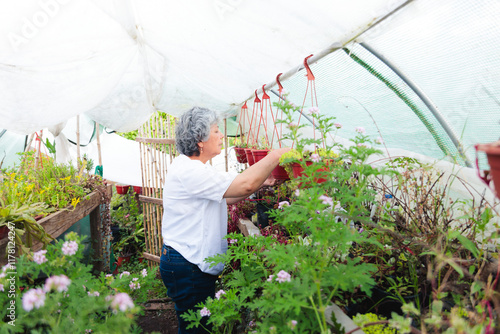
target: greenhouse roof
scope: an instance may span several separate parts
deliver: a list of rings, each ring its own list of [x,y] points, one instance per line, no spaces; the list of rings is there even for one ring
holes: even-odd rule
[[[251,107],[255,93],[262,94],[262,87],[276,93],[276,76],[282,72],[281,83],[295,104],[307,106],[308,82],[304,69],[304,59],[312,54],[308,61],[315,78],[318,107],[342,124],[345,138],[352,137],[355,126],[364,126],[372,135],[382,137],[387,147],[410,151],[438,159],[446,157],[463,166],[472,166],[475,159],[474,144],[495,141],[499,135],[500,46],[498,42],[500,5],[497,1],[364,0],[346,1],[218,1],[159,1],[26,0],[22,2],[10,2],[0,15],[0,82],[1,86],[0,127],[23,135],[62,124],[79,114],[112,130],[125,131],[136,129],[157,109],[176,116],[195,105],[211,108],[225,115],[238,115],[245,101]],[[276,94],[270,94],[273,102],[277,101]]]

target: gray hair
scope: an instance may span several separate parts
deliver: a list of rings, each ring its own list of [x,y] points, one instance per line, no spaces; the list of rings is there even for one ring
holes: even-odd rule
[[[199,156],[200,154],[198,143],[209,139],[212,126],[218,124],[219,119],[215,112],[205,108],[194,107],[181,115],[176,126],[175,134],[176,136],[176,146],[179,153],[189,156]]]

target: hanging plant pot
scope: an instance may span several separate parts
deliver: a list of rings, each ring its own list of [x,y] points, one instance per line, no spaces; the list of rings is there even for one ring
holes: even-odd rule
[[[142,194],[142,187],[140,186],[133,186],[134,192],[139,195]]]
[[[326,182],[326,180],[323,176],[328,172],[329,172],[329,166],[330,162],[328,159],[327,164],[327,166],[320,168],[316,170],[315,174],[318,174],[318,176],[314,178],[314,182],[317,183],[322,183]],[[303,175],[304,169],[300,163],[294,162],[293,164],[292,162],[293,177],[296,178],[300,177]],[[309,166],[313,164],[313,162],[311,161],[306,161],[306,165]]]
[[[277,180],[289,180],[290,178],[287,172],[284,167],[283,167],[279,165],[275,167],[275,168],[272,172],[272,176]]]
[[[483,176],[479,175],[479,177],[489,185],[489,184],[492,179],[497,197],[500,187],[500,141],[496,141],[498,142],[483,144],[479,144],[475,145],[476,151],[481,151],[486,153],[490,170],[489,172],[485,171],[485,175]],[[476,158],[476,165],[478,165],[477,156]],[[477,168],[478,172],[479,174],[479,168]]]
[[[237,161],[240,163],[246,163],[248,162],[246,154],[244,148],[236,147],[235,146],[235,150]]]
[[[254,163],[254,158],[252,153],[252,149],[250,148],[246,148],[244,149],[246,154],[247,160],[249,165],[252,166]]]
[[[254,160],[255,163],[259,161],[264,158],[268,154],[269,150],[267,149],[254,149],[253,148],[252,153]]]
[[[117,183],[116,188],[117,193],[122,195],[127,193],[130,186],[128,185],[124,185],[118,184]]]

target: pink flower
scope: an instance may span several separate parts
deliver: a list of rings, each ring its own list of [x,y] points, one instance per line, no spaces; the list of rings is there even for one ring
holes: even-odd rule
[[[33,255],[33,259],[37,264],[41,264],[48,261],[45,255],[47,252],[47,250],[41,250],[36,252]]]
[[[3,293],[4,289],[4,285],[2,284],[0,284],[0,291],[2,291]]]
[[[375,142],[378,144],[383,144],[383,139],[381,137],[377,137],[379,138],[375,139]]]
[[[120,274],[120,278],[122,278],[124,276],[129,276],[130,274],[130,272],[126,271],[125,271]]]
[[[280,283],[286,282],[290,282],[291,278],[291,275],[283,270],[282,270],[277,274],[277,278],[276,280]]]
[[[270,275],[267,280],[268,282],[272,282],[273,278],[274,280],[274,275]]]
[[[238,240],[236,239],[229,239],[229,243],[232,244],[236,243]]]
[[[52,276],[48,278],[45,282],[44,289],[45,292],[49,292],[52,290],[59,292],[67,291],[71,281],[67,276],[63,275],[58,275],[60,276]]]
[[[342,128],[342,124],[338,123],[334,123],[334,126],[338,129]]]
[[[202,317],[206,316],[210,316],[211,314],[209,310],[205,307],[204,308],[200,310],[200,314]]]
[[[359,143],[358,142],[357,147],[361,147],[365,148],[369,147],[364,143]]]
[[[285,207],[290,206],[290,203],[287,201],[281,201],[283,202],[279,202],[278,207],[279,209],[283,209]]]
[[[318,114],[319,116],[320,111],[318,107],[312,106],[314,107],[309,108],[309,114],[317,116]]]
[[[140,284],[139,282],[131,281],[129,285],[129,286],[131,290],[135,290],[140,288]]]
[[[89,296],[99,296],[100,295],[98,291],[95,291],[91,293],[89,290],[88,295]]]
[[[357,127],[356,126],[355,131],[361,134],[364,134],[366,131],[364,127]]]
[[[326,195],[322,195],[318,198],[322,201],[322,203],[326,205],[333,206],[333,199]]]
[[[75,241],[66,241],[63,243],[62,250],[63,254],[69,256],[75,255],[78,249],[78,243]]]
[[[295,320],[291,320],[290,325],[291,329],[294,330],[298,322]]]
[[[217,299],[219,300],[222,295],[226,294],[226,293],[225,291],[221,289],[221,290],[218,291],[215,295],[216,299]]]
[[[35,288],[37,289],[31,289],[29,290],[23,295],[22,300],[23,309],[28,312],[32,310],[33,308],[37,308],[37,309],[44,305],[45,299],[45,295],[44,291],[40,288]]]
[[[148,274],[146,269],[144,268],[141,273],[143,277],[146,277],[147,275]]]
[[[134,303],[130,297],[127,293],[117,293],[112,299],[111,304],[111,308],[115,310],[119,310],[123,312],[134,307]]]
[[[315,153],[311,155],[311,159],[313,162],[317,162],[316,163],[321,161],[321,157],[319,156],[320,155]]]
[[[288,126],[290,129],[297,128],[298,126],[298,124],[294,122],[292,122],[288,124]]]
[[[296,189],[294,194],[295,194],[296,197],[299,197],[300,195],[300,190],[298,189]]]

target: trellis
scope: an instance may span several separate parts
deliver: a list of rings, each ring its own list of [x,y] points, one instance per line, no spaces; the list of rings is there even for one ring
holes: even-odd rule
[[[140,148],[140,156],[142,176],[142,194],[138,197],[143,206],[145,237],[146,243],[144,257],[149,260],[159,263],[159,259],[162,245],[161,226],[163,213],[162,198],[163,186],[169,164],[170,164],[175,156],[175,145],[174,132],[175,118],[164,113],[156,112],[150,119],[139,128],[138,136],[135,140],[139,142]]]

